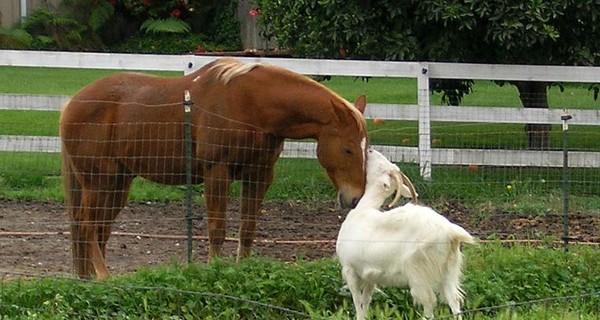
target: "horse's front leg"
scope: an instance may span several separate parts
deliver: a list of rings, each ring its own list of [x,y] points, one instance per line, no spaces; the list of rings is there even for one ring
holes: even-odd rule
[[[207,224],[208,228],[209,248],[208,261],[220,255],[222,246],[224,242],[226,233],[226,210],[231,180],[228,166],[224,164],[217,164],[205,170],[204,181],[204,194],[207,210],[208,223]]]
[[[266,193],[272,182],[274,173],[274,169],[261,170],[260,174],[254,175],[249,178],[245,178],[243,182],[241,205],[241,219],[239,233],[240,236],[237,255],[237,262],[251,255],[253,243],[255,238],[256,228],[256,219],[259,214],[259,211]]]

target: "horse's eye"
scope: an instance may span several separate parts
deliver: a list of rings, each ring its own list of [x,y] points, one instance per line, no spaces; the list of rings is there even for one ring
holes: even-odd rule
[[[349,155],[352,155],[353,154],[352,150],[348,148],[344,148],[343,150],[345,151],[343,152]]]

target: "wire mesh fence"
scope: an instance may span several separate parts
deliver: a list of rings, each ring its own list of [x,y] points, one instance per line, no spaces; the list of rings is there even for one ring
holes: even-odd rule
[[[418,93],[431,98],[427,121],[374,115],[367,118],[367,126],[372,147],[381,151],[398,164],[413,181],[423,202],[433,207],[483,240],[525,242],[554,247],[566,242],[593,245],[600,243],[599,132],[596,123],[563,121],[559,116],[567,114],[579,121],[595,111],[598,106],[582,83],[566,86],[564,91],[549,91],[549,112],[532,113],[519,120],[522,104],[537,102],[514,100],[514,88],[497,86],[482,80],[475,83],[473,91],[482,90],[484,95],[497,95],[493,100],[470,101],[468,95],[456,106],[444,106],[441,94],[426,90]],[[0,199],[0,242],[3,259],[0,265],[3,283],[20,277],[71,274],[71,235],[60,175],[61,167],[57,111],[36,113],[32,118],[19,119],[6,110],[0,120]],[[315,146],[311,142],[285,143],[284,157],[275,164],[275,178],[260,212],[254,250],[256,255],[290,262],[333,257],[335,251],[335,238],[345,214],[335,204],[336,191],[315,158]],[[107,248],[107,262],[111,273],[123,274],[175,260],[183,262],[191,258],[186,249],[191,244],[193,261],[204,261],[209,257],[205,199],[206,186],[194,182],[192,187],[161,185],[137,178],[132,181],[130,200],[113,224]],[[519,302],[463,311],[466,319],[526,319],[532,310],[539,310],[543,319],[598,319],[598,312],[584,312],[580,305],[592,305],[598,301],[598,294],[583,294],[574,296]],[[213,293],[175,291],[174,303],[182,306],[201,295],[214,299],[233,299],[252,308],[276,308],[286,318],[320,318],[302,309],[287,309],[279,305]],[[184,184],[185,172],[173,168],[184,167],[185,157],[171,148],[164,148],[160,156],[152,157],[148,163],[165,168],[160,175],[168,184]],[[236,256],[242,218],[239,200],[234,197],[227,204],[224,256]],[[184,149],[184,140],[172,138],[172,125],[183,126],[181,122],[158,126],[154,123],[141,123],[127,130],[152,135],[153,139],[133,146],[143,148],[154,148],[149,142],[177,140],[177,148]],[[49,304],[61,305],[61,297],[43,297],[34,302],[41,307],[7,306],[19,314],[35,313]],[[244,181],[233,183],[230,195],[238,196],[243,188]],[[193,191],[192,216],[186,201],[187,189]],[[109,180],[107,175],[90,173],[89,179]],[[148,289],[138,288],[115,288],[134,294]],[[94,167],[98,158],[91,157],[79,160]],[[260,156],[262,150],[242,147],[254,156]],[[119,144],[128,148],[128,141],[118,140]],[[183,317],[186,313],[182,310],[172,314]],[[545,123],[549,117],[557,115],[558,119]],[[138,162],[139,170],[151,172]],[[94,143],[92,139],[81,144],[89,146]],[[136,156],[123,161],[137,162]],[[183,109],[183,100],[175,107]],[[169,291],[164,288],[151,288],[158,291]],[[506,103],[504,96],[513,95]],[[208,131],[196,126],[193,130]],[[455,111],[461,115],[447,116]],[[101,189],[111,193],[119,190]],[[245,142],[253,145],[254,138]],[[175,176],[167,172],[179,171]],[[518,115],[509,114],[514,109]]]

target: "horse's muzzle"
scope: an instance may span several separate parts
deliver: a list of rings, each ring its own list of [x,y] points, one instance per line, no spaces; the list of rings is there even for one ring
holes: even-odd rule
[[[351,209],[355,208],[358,203],[360,199],[361,198],[357,197],[349,199],[343,196],[343,194],[339,193],[338,196],[338,201],[342,209]]]

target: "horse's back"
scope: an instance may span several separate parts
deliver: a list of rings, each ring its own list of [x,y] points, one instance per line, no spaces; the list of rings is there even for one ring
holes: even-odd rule
[[[200,178],[202,174],[201,163],[224,163],[230,165],[233,178],[240,178],[256,167],[239,164],[272,165],[280,153],[283,139],[274,137],[245,124],[245,118],[255,113],[246,110],[236,115],[239,105],[232,103],[230,96],[236,93],[220,90],[226,86],[222,81],[205,76],[206,68],[191,75],[182,77],[166,78],[134,73],[120,73],[97,80],[80,90],[65,107],[61,119],[61,135],[65,150],[73,155],[82,171],[94,170],[84,158],[103,159],[105,167],[120,167],[133,174],[142,176],[156,182],[179,185],[185,181],[184,98],[184,91],[190,89],[196,103],[191,114],[195,158],[194,167]]]

